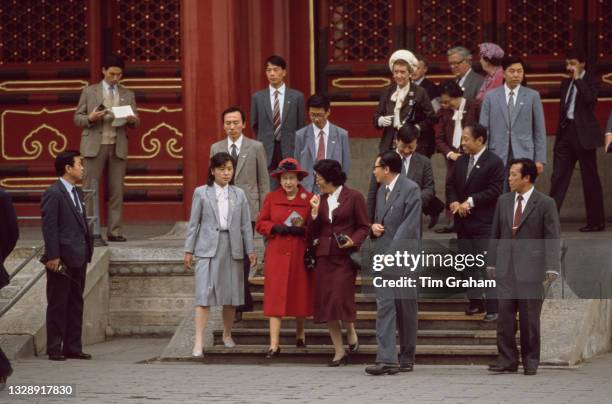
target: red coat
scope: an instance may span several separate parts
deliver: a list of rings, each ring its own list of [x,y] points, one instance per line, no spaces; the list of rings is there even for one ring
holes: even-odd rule
[[[304,264],[304,254],[306,247],[306,238],[287,235],[270,234],[274,224],[283,224],[287,217],[294,211],[301,215],[306,226],[311,219],[309,202],[312,195],[300,186],[296,197],[292,200],[288,200],[283,189],[279,188],[267,194],[256,223],[256,231],[268,239],[265,255],[264,268],[264,315],[278,317],[288,316],[293,317],[304,317],[313,315],[313,278],[312,273],[306,270]]]

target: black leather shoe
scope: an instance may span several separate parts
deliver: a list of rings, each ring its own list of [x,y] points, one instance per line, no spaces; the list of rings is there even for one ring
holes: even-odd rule
[[[435,230],[435,233],[441,234],[452,233],[455,231],[454,226],[453,227],[445,226],[446,227],[439,228]]]
[[[399,371],[402,372],[409,372],[413,371],[414,364],[412,363],[401,363],[399,367]]]
[[[306,348],[305,340],[301,338],[297,338],[296,341],[296,347],[301,348]]]
[[[275,357],[279,357],[281,352],[281,350],[279,346],[275,351],[271,349],[269,349],[266,355],[266,359],[271,359]]]
[[[580,232],[597,232],[604,231],[605,229],[605,224],[599,224],[595,225],[587,225],[579,229]]]
[[[537,369],[535,369],[525,368],[523,373],[525,374],[523,375],[536,375],[537,373]]]
[[[354,353],[358,352],[360,346],[359,345],[359,341],[356,341],[355,344],[348,344],[348,348],[349,353]]]
[[[518,365],[508,366],[504,366],[496,364],[494,365],[489,365],[488,370],[492,372],[499,373],[516,373],[518,370]]]
[[[365,372],[371,375],[383,375],[387,374],[392,375],[399,373],[400,369],[398,365],[393,365],[377,364],[366,367]]]
[[[338,367],[341,365],[347,365],[348,363],[348,357],[349,357],[348,353],[345,352],[344,356],[337,360],[332,360],[329,364],[328,362],[328,367]]]
[[[469,307],[465,310],[465,314],[469,316],[477,314],[484,313],[485,312],[484,308],[480,307]]]
[[[78,352],[80,353],[66,353],[63,355],[67,358],[72,359],[79,359],[88,360],[92,359],[92,355],[82,352]]]
[[[483,321],[484,322],[493,322],[497,321],[498,317],[498,313],[488,313],[484,316]]]
[[[109,242],[125,242],[128,240],[123,236],[113,236],[109,235],[107,238]]]
[[[48,357],[49,360],[56,361],[65,361],[66,359],[66,357],[64,355],[60,354],[49,354]]]

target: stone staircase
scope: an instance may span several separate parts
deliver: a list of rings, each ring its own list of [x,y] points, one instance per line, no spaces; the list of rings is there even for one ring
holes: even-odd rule
[[[497,354],[495,332],[496,323],[482,323],[482,315],[466,316],[463,312],[468,301],[462,299],[436,299],[427,298],[419,300],[419,321],[416,363],[421,364],[487,364],[493,362]],[[207,348],[204,362],[209,363],[271,363],[264,357],[269,345],[268,320],[263,314],[263,278],[255,278],[250,281],[255,305],[253,312],[244,313],[242,321],[234,326],[233,337],[238,346],[230,349],[223,346],[221,329],[214,331],[214,344],[212,348]],[[310,318],[306,322],[306,348],[295,348],[295,319],[288,318],[283,321],[280,338],[281,354],[279,358],[275,358],[272,362],[293,363],[327,363],[333,354],[333,347],[325,324],[314,324]],[[356,327],[360,343],[360,352],[351,355],[350,363],[359,364],[374,363],[376,351],[375,323],[376,319],[376,305],[374,296],[358,293],[356,299],[358,309]],[[359,290],[361,282],[359,278],[356,282]]]
[[[36,256],[14,277],[11,279],[10,284],[1,289],[0,290],[0,310],[11,300],[34,275],[43,270],[43,266],[38,260],[40,256]],[[4,264],[9,274],[12,274],[17,267],[36,249],[34,248],[27,248],[21,247],[14,250],[7,258]]]

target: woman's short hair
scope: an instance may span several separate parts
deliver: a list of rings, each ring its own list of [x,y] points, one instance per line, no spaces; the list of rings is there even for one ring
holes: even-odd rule
[[[314,167],[314,171],[320,176],[327,182],[332,184],[337,187],[342,185],[346,182],[347,178],[346,173],[342,171],[341,165],[338,161],[329,159],[322,159],[315,163]]]
[[[235,172],[236,162],[232,158],[229,153],[225,152],[220,152],[215,154],[211,157],[209,165],[208,174],[207,185],[211,187],[214,183],[214,176],[212,172],[215,168],[224,167],[229,160],[231,162],[234,169],[234,174]],[[232,179],[229,181],[232,186],[234,183],[234,175],[232,175]]]
[[[463,91],[461,87],[453,80],[445,80],[440,86],[440,95],[445,94],[452,98],[456,98],[464,96],[463,95]]]

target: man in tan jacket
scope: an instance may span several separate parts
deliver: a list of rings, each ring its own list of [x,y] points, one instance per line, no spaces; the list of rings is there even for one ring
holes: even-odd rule
[[[125,126],[133,128],[139,124],[134,93],[119,84],[124,68],[124,63],[122,59],[112,55],[103,64],[102,72],[104,77],[101,82],[91,85],[83,89],[74,117],[74,123],[83,129],[80,147],[81,154],[84,158],[85,173],[84,180],[84,188],[90,188],[93,179],[99,182],[104,168],[108,167],[109,208],[108,217],[107,235],[109,241],[120,242],[127,241],[122,233],[123,180],[125,175],[128,151],[128,141]],[[120,106],[130,106],[134,114],[127,117],[123,123],[115,120],[112,108]],[[88,208],[90,215],[92,205],[88,203]]]

